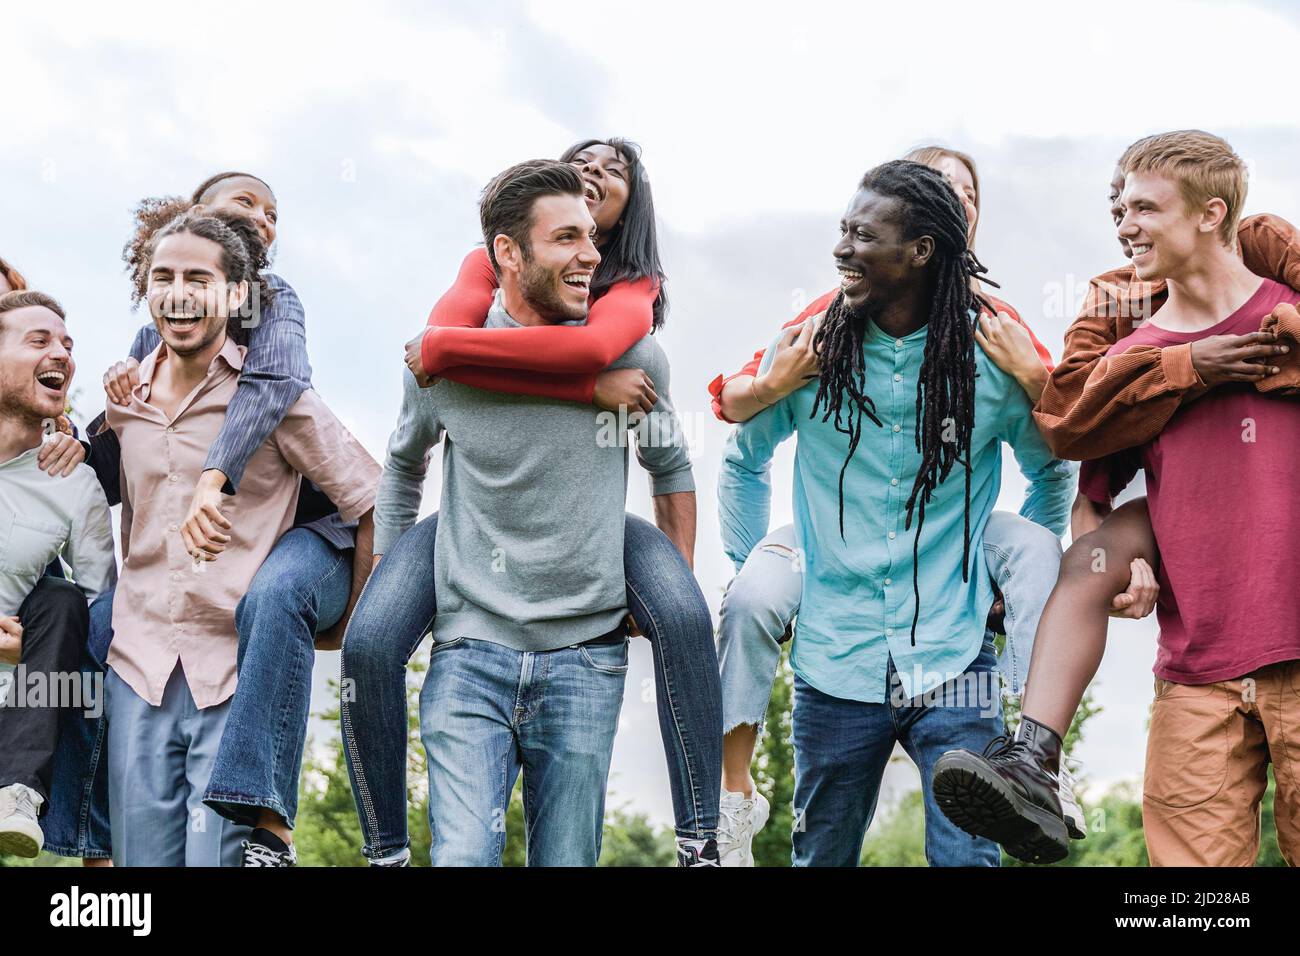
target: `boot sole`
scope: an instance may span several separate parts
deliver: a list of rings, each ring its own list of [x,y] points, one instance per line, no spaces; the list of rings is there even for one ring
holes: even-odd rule
[[[31,837],[25,834],[14,832],[0,833],[0,855],[6,854],[24,858],[36,858],[40,854],[41,844]]]
[[[949,753],[936,762],[932,786],[935,801],[951,822],[968,834],[996,841],[1014,858],[1023,862],[1042,864],[1057,862],[1068,857],[1069,837],[1065,821],[1027,802],[977,757],[962,753]]]

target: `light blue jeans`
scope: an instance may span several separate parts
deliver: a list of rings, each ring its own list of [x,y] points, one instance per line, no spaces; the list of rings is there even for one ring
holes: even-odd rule
[[[498,866],[506,840],[505,820],[510,797],[521,769],[528,866],[595,866],[600,853],[606,785],[628,664],[627,642],[583,644],[547,652],[526,653],[481,640],[459,638],[434,645],[420,701],[421,730],[428,763],[432,866]]]
[[[226,820],[202,803],[229,711],[230,701],[205,709],[196,708],[179,661],[170,677],[160,706],[152,706],[110,670],[106,682],[108,726],[108,774],[109,808],[113,861],[116,866],[188,867],[240,866],[241,843],[252,830]]]
[[[779,661],[780,647],[799,608],[803,579],[792,524],[773,531],[756,546],[726,591],[721,606],[718,655],[722,680],[724,733],[744,723],[762,727]],[[996,664],[1009,693],[1021,694],[1039,620],[1057,579],[1062,552],[1060,539],[1047,529],[1012,512],[993,511],[987,523],[983,543],[986,569],[1004,595],[1006,642]]]

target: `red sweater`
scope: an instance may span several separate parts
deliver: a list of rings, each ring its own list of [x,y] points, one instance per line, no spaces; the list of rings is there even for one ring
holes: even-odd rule
[[[432,308],[420,355],[426,374],[445,377],[467,385],[499,392],[542,396],[588,404],[592,402],[597,375],[651,331],[658,282],[650,278],[616,284],[592,304],[584,326],[542,326],[513,329],[484,329],[483,325],[499,284],[485,248],[478,248],[466,256],[455,283]]]
[[[719,420],[730,422],[722,412],[721,395],[726,384],[737,377],[757,375],[766,350],[759,350],[741,370],[729,376],[718,375],[708,386],[713,412]],[[1054,367],[1049,351],[1036,337],[1014,308],[1002,300],[986,295],[998,311],[1007,313],[1012,319],[1026,328],[1037,352],[1049,373]],[[826,310],[840,291],[837,287],[816,299],[797,316],[782,327],[786,329]]]

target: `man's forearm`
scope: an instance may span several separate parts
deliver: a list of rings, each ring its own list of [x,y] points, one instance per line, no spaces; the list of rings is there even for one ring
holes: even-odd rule
[[[672,542],[682,554],[689,567],[694,568],[693,556],[696,533],[696,496],[694,490],[655,496],[653,500],[655,522],[658,527]]]

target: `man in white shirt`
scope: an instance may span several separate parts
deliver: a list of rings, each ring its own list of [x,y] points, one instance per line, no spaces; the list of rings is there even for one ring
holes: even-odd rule
[[[35,857],[45,841],[37,818],[47,802],[61,712],[96,706],[84,698],[78,655],[87,638],[88,602],[114,584],[116,571],[109,507],[93,470],[82,464],[68,477],[51,476],[38,469],[37,453],[55,418],[63,412],[75,365],[61,307],[43,293],[23,291],[0,295],[0,673],[8,688],[0,696],[0,852]],[[76,582],[46,576],[46,567],[61,556]]]

